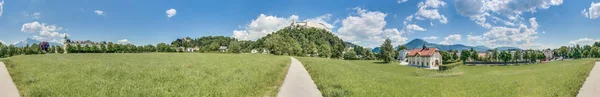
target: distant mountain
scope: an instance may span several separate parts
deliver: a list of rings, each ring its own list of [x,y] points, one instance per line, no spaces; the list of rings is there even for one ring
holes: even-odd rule
[[[380,47],[374,47],[376,48],[372,49],[372,52],[375,53],[379,53],[380,51]]]
[[[498,47],[496,48],[500,51],[511,50],[522,50],[520,48],[514,47]]]
[[[481,45],[477,46],[468,46],[461,44],[446,45],[440,44],[430,43],[421,39],[415,39],[404,45],[406,46],[410,49],[415,49],[422,48],[423,45],[433,48],[437,48],[440,50],[445,50],[443,51],[452,50],[468,50],[472,48],[477,51],[479,52],[483,52],[488,50],[492,50],[491,48],[484,46]],[[505,50],[516,49],[520,50],[520,48],[514,47],[498,47],[498,50],[502,50],[501,51]]]
[[[27,45],[31,45],[35,43],[35,44],[39,44],[42,42],[40,41],[29,38],[25,39],[27,40],[21,41],[15,44],[15,47],[25,47]],[[51,45],[49,46],[59,45],[57,46],[62,46],[62,43],[51,42],[47,42]]]
[[[358,46],[354,44],[349,42],[344,42],[345,46],[347,47],[351,47]]]

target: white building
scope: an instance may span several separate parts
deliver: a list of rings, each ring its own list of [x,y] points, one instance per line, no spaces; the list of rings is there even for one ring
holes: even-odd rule
[[[322,23],[315,22],[311,22],[307,20],[304,22],[298,22],[295,20],[291,23],[290,27],[293,28],[303,27],[304,28],[311,27],[324,29],[330,32],[331,32],[331,28],[326,25]]]
[[[439,69],[439,65],[440,67],[442,64],[442,55],[439,53],[437,48],[428,48],[425,46],[422,47],[424,48],[410,50],[408,54],[407,55],[407,60],[410,65],[422,67],[429,69]]]
[[[227,52],[228,51],[228,47],[226,46],[220,46],[218,50],[220,52]]]
[[[398,59],[397,59],[400,63],[402,65],[408,65],[407,58],[407,56],[409,52],[408,50],[399,50],[401,51],[397,51],[399,52]]]

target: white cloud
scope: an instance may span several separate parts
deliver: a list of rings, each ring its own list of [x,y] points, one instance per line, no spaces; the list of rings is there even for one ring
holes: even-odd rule
[[[2,16],[3,12],[4,0],[2,0],[0,3],[0,16]]]
[[[411,31],[427,31],[427,30],[415,24],[409,24],[405,26],[405,29]]]
[[[331,24],[326,21],[329,21],[331,18],[332,14],[324,14],[326,15],[322,15],[314,18],[307,19],[308,21],[313,22],[317,22],[317,23],[325,25],[326,28],[323,29],[330,29],[335,27]],[[323,28],[319,26],[317,26],[320,28]],[[335,25],[335,22],[334,23]]]
[[[127,39],[120,39],[122,40],[118,40],[117,43],[123,44],[127,44],[132,43]]]
[[[581,12],[586,18],[595,19],[599,17],[600,17],[600,2],[592,2],[590,6],[590,8],[586,9],[585,9]]]
[[[34,12],[33,16],[34,16],[35,19],[39,19],[41,14],[38,12]]]
[[[547,9],[553,6],[557,6],[562,4],[563,0],[456,0],[455,5],[457,12],[463,16],[469,17],[472,21],[485,28],[490,29],[482,35],[469,35],[467,39],[478,45],[484,45],[489,47],[508,46],[514,46],[524,48],[534,48],[543,47],[545,46],[534,42],[538,37],[537,29],[539,26],[535,17],[530,17],[529,19],[525,19],[527,15],[522,15],[523,12],[529,12],[534,13],[539,9]]]
[[[401,30],[406,32],[421,31],[425,31],[427,30],[421,27],[422,26],[417,25],[413,22],[413,18],[419,20],[428,20],[430,21],[429,25],[434,26],[433,21],[438,21],[443,24],[447,24],[448,20],[444,15],[440,14],[438,9],[447,5],[444,1],[436,0],[427,0],[418,3],[418,8],[419,8],[416,13],[408,16],[406,18],[403,22],[403,23],[405,27]]]
[[[166,9],[166,13],[168,17],[169,18],[170,18],[176,15],[177,11],[177,10],[172,8],[167,10]]]
[[[267,35],[290,25],[293,20],[298,20],[298,16],[297,15],[293,15],[287,18],[285,18],[274,16],[262,14],[260,14],[257,18],[245,26],[244,25],[244,30],[234,30],[233,33],[233,37],[242,40],[255,40],[259,38]]]
[[[471,41],[475,42],[476,44],[483,45],[490,47],[509,46],[515,46],[525,48],[538,45],[537,44],[533,42],[538,38],[537,33],[538,35],[537,29],[539,26],[536,20],[536,18],[531,18],[529,19],[530,25],[529,27],[523,24],[519,24],[518,28],[502,27],[493,27],[487,32],[480,36],[476,36],[468,35],[468,40]]]
[[[38,34],[34,36],[34,39],[37,39],[41,41],[60,42],[59,40],[62,40],[62,37],[66,36],[70,36],[69,35],[65,33],[61,33],[58,31],[63,31],[63,29],[64,28],[53,25],[48,25],[44,23],[40,23],[36,21],[32,22],[23,24],[21,30],[23,32],[30,33],[34,33]]]
[[[453,34],[451,35],[450,35],[444,38],[444,41],[443,41],[439,43],[449,45],[452,44],[453,42],[460,41],[462,38],[462,36],[458,34]]]
[[[342,24],[335,34],[337,35],[345,41],[354,43],[368,47],[375,47],[380,45],[386,38],[390,38],[395,46],[401,43],[405,43],[407,39],[403,35],[405,31],[399,30],[395,28],[388,29],[384,29],[387,23],[385,20],[387,14],[377,11],[369,11],[365,9],[359,8],[354,8],[356,15],[351,15],[342,20]]]
[[[409,0],[397,0],[397,3],[400,4],[407,2]]]
[[[101,10],[95,10],[94,12],[98,15],[102,16],[105,15],[103,11]]]
[[[497,23],[508,26],[515,26],[521,22],[523,22],[518,20],[525,20],[521,17],[520,17],[523,12],[530,12],[534,13],[538,9],[547,9],[551,6],[557,6],[562,4],[563,0],[456,0],[455,4],[457,12],[462,15],[469,17],[478,24],[486,28],[491,28],[494,26],[486,21],[486,17],[490,17],[494,18],[494,23],[501,21]],[[496,14],[507,18],[511,21],[504,20],[497,18]],[[500,19],[500,20],[496,20],[496,19]]]
[[[574,45],[578,45],[576,44],[583,45],[591,45],[595,42],[600,42],[600,39],[596,39],[584,38],[579,38],[581,39],[574,40],[569,42],[569,44]]]
[[[234,30],[233,33],[233,37],[242,40],[255,40],[261,37],[262,37],[279,30],[288,26],[295,20],[299,20],[299,16],[295,15],[293,15],[287,18],[274,16],[270,15],[260,14],[257,18],[253,20],[248,24],[242,27],[245,30]],[[320,16],[306,19],[306,21],[314,22],[325,25],[326,29],[331,29],[335,26],[327,21],[331,21],[331,14],[325,14]],[[338,21],[340,20],[335,20]]]
[[[429,36],[431,37],[423,37],[423,39],[431,41],[434,41],[438,39],[440,37],[433,36]]]
[[[2,45],[7,45],[5,41],[1,40],[0,39],[0,43],[4,44]]]
[[[447,18],[439,13],[438,8],[444,7],[447,4],[443,1],[437,0],[427,0],[423,2],[421,2],[418,4],[419,10],[415,13],[416,19],[422,20],[426,19],[433,20],[439,20],[440,23],[445,24],[448,22]]]

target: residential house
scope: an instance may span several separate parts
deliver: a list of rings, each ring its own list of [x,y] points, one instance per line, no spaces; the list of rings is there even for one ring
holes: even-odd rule
[[[227,52],[228,51],[228,47],[226,46],[220,46],[218,50],[220,52]]]
[[[440,67],[442,64],[442,55],[439,53],[437,48],[428,48],[424,45],[423,44],[423,48],[410,50],[408,54],[407,55],[407,60],[410,65],[418,66],[430,69],[439,69],[439,65]]]

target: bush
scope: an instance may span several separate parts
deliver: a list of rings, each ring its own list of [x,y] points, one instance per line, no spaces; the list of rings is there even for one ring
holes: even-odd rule
[[[459,63],[455,63],[453,64],[443,65],[439,67],[439,70],[442,71],[448,70],[458,66],[460,66],[460,64]]]

